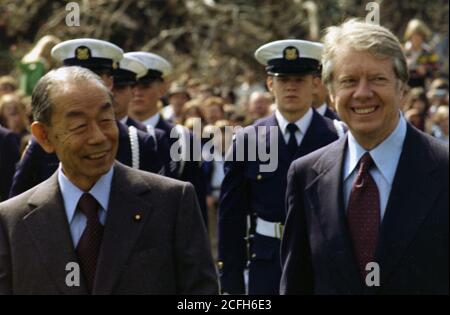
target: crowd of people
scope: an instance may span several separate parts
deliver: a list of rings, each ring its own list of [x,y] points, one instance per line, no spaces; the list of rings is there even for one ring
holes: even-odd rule
[[[362,127],[353,125],[352,114],[338,108],[345,97],[343,90],[360,84],[356,74],[349,78],[324,77],[325,71],[331,71],[330,65],[323,63],[322,48],[336,59],[350,56],[367,62],[361,71],[371,71],[371,59],[358,47],[363,41],[377,40],[377,32],[360,26],[365,23],[351,22],[368,38],[349,37],[349,42],[358,52],[348,52],[341,47],[341,56],[334,50],[332,39],[324,44],[292,40],[268,43],[255,52],[257,61],[266,68],[267,80],[259,82],[255,79],[255,71],[248,70],[245,81],[231,90],[211,85],[200,78],[171,78],[172,66],[168,60],[151,52],[124,52],[114,44],[94,39],[76,39],[63,42],[52,36],[44,36],[22,60],[20,77],[0,76],[0,171],[1,179],[0,201],[8,201],[2,210],[24,205],[23,196],[29,197],[54,178],[71,182],[85,193],[95,188],[114,164],[102,155],[108,145],[88,153],[74,143],[83,134],[90,135],[82,140],[91,145],[111,141],[111,148],[117,146],[116,160],[132,168],[191,183],[193,189],[145,177],[148,185],[156,188],[160,207],[169,207],[166,214],[158,210],[162,218],[159,226],[152,224],[144,232],[150,239],[138,242],[144,253],[152,245],[152,228],[161,233],[157,239],[174,252],[177,260],[164,260],[159,285],[143,283],[151,276],[128,269],[116,292],[199,293],[214,294],[217,289],[213,274],[217,271],[222,293],[241,294],[284,294],[313,293],[329,294],[358,293],[357,287],[346,288],[333,282],[338,280],[324,266],[326,260],[318,243],[322,238],[295,232],[297,228],[320,234],[314,218],[303,200],[317,195],[296,196],[297,185],[302,185],[302,194],[311,175],[300,163],[288,171],[292,162],[345,137],[348,129],[367,151],[374,149],[372,144],[365,146]],[[404,35],[404,44],[401,47],[407,65],[407,81],[394,65],[395,76],[405,82],[398,99],[402,118],[392,123],[400,126],[403,120],[444,145],[449,143],[449,78],[443,70],[442,59],[428,43],[431,32],[422,20],[410,20]],[[282,130],[279,168],[271,173],[260,172],[261,161],[226,161],[226,155],[235,153],[238,132],[231,139],[225,131],[227,126],[244,128],[278,126]],[[41,282],[43,292],[55,292],[46,277],[19,281],[30,271],[26,261],[5,272],[5,266],[16,252],[0,248],[0,290],[37,293]],[[99,260],[96,275],[88,248],[83,253],[84,235],[69,222],[73,244],[85,277],[87,293],[106,293],[112,290],[107,283],[103,252],[95,254],[95,263]],[[16,245],[11,237],[15,216],[0,212],[0,247],[10,248]],[[107,221],[100,215],[100,222],[85,221],[86,230],[98,231],[99,226],[106,226],[104,242],[110,247],[129,246],[108,232]],[[445,292],[445,286],[432,275],[436,285],[417,280],[425,292]],[[368,77],[367,86],[390,89],[388,74],[381,78]],[[178,149],[181,156],[187,149],[188,159],[175,160],[171,150],[178,139],[192,139]],[[421,292],[420,287],[407,288],[401,280],[386,292]],[[114,173],[123,175],[123,185],[136,185],[127,179],[137,175],[114,165]],[[381,67],[386,58],[402,59],[388,52],[369,50],[367,53],[380,58]],[[195,150],[194,137],[199,137],[201,157],[198,161],[192,158]],[[94,177],[87,168],[96,169],[102,160],[108,167]],[[144,254],[132,262],[150,263],[152,256]],[[121,190],[113,179],[114,193],[131,194],[131,190]],[[205,152],[202,149],[210,139],[218,144]],[[32,249],[14,259],[31,259]],[[396,41],[385,34],[392,41],[380,47],[399,53],[389,45]],[[178,217],[176,207],[187,207],[186,214]],[[84,175],[96,181],[75,181]],[[171,244],[170,228],[178,233]],[[316,160],[303,160],[312,169]],[[127,195],[118,196],[127,208]],[[106,213],[101,198],[92,193]],[[414,147],[417,154],[429,147]],[[47,103],[61,107],[46,110]],[[140,221],[143,214],[136,212],[135,221]],[[99,77],[75,69],[87,69]],[[201,133],[193,132],[200,121]],[[101,122],[89,126],[90,118]],[[62,194],[70,194],[66,183]],[[339,67],[341,72],[357,70]],[[339,89],[331,86],[339,79]],[[357,255],[358,263],[367,261]],[[423,267],[422,261],[410,261]],[[104,140],[97,130],[104,130]],[[171,203],[166,205],[161,201],[161,197]],[[353,203],[347,199],[349,212]],[[27,215],[24,208],[18,213]],[[303,181],[294,178],[306,176]],[[353,230],[352,239],[357,244]]]

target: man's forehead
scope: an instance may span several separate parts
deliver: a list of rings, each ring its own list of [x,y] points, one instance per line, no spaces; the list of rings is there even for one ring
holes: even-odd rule
[[[335,74],[343,74],[346,72],[360,72],[369,70],[373,72],[388,72],[393,71],[393,67],[386,67],[386,65],[393,65],[393,60],[386,56],[378,56],[374,54],[367,51],[359,51],[351,49],[347,49],[338,53],[335,59],[335,63],[334,70]],[[364,59],[364,62],[361,62],[361,59]]]
[[[51,96],[57,112],[67,112],[73,110],[73,109],[90,111],[102,106],[107,103],[112,102],[106,88],[101,87],[97,84],[79,83],[78,85],[72,84],[65,85],[60,89],[55,89]]]

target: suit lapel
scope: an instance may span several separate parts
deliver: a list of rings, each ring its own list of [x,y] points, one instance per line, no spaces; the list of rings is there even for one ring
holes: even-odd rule
[[[343,277],[347,282],[353,293],[357,292],[361,290],[361,282],[356,263],[354,257],[346,221],[345,211],[343,203],[342,172],[343,162],[347,141],[345,136],[331,146],[316,163],[313,167],[318,176],[306,187],[306,198],[320,224],[324,236],[329,246],[330,259],[334,260]]]
[[[144,226],[152,211],[152,206],[148,198],[141,198],[142,195],[150,193],[150,187],[141,181],[136,175],[130,176],[129,171],[122,165],[116,162],[114,173],[104,235],[99,257],[96,278],[93,291],[93,294],[110,294],[119,278],[134,247]],[[139,220],[135,219],[136,214],[140,216]]]
[[[59,188],[57,177],[57,172],[52,177],[41,185],[29,199],[29,204],[36,208],[24,218],[23,221],[32,237],[32,239],[38,250],[39,258],[45,266],[50,276],[59,290],[65,294],[88,294],[82,280],[80,287],[70,287],[66,285],[66,278],[70,271],[66,271],[66,265],[71,262],[77,262],[66,214],[65,213],[63,200]]]
[[[376,258],[380,265],[381,273],[381,284],[386,283],[399,261],[405,253],[406,250],[428,213],[432,208],[434,201],[442,190],[438,176],[433,158],[427,149],[429,146],[421,141],[419,132],[408,125],[407,133],[397,169],[394,179],[385,214],[381,226],[378,248],[377,247]],[[426,148],[422,150],[418,150],[418,148]]]

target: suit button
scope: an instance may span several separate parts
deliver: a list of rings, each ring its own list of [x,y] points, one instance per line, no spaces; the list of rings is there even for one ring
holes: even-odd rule
[[[257,180],[261,180],[262,179],[262,175],[260,174],[257,175]]]
[[[256,258],[256,254],[254,252],[251,257],[254,258]]]
[[[222,269],[223,267],[223,262],[222,261],[218,261],[217,264],[218,269]]]

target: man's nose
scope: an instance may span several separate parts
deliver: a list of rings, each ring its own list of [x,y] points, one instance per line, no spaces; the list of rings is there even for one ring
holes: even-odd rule
[[[358,85],[357,83],[356,89],[353,95],[354,98],[359,99],[365,99],[370,98],[373,96],[373,92],[368,80],[363,78],[364,79],[359,80]]]
[[[89,131],[89,144],[96,144],[104,142],[107,138],[103,130],[98,124],[99,123],[94,123],[90,126]]]

